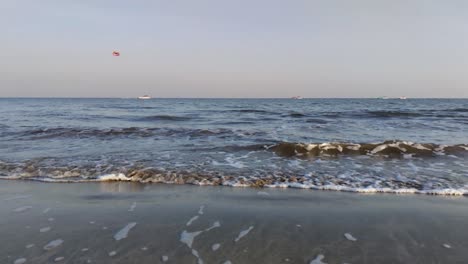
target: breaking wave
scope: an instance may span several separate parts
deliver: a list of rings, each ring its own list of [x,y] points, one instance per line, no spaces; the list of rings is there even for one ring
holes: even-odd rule
[[[347,143],[312,143],[308,144],[304,143],[290,143],[286,142],[277,144],[268,148],[270,149],[280,156],[289,157],[303,157],[326,156],[349,155],[367,155],[376,156],[399,157],[435,157],[441,155],[464,155],[468,154],[468,144],[448,145],[441,145],[429,143],[423,143],[423,144],[404,141],[387,141],[380,143],[363,143],[359,144]]]

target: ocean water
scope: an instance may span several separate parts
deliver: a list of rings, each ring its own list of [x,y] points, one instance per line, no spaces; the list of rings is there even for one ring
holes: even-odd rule
[[[362,192],[414,193],[468,195],[468,99],[410,99],[406,100],[358,99],[164,99],[143,100],[129,99],[26,99],[2,98],[0,102],[0,178],[54,182],[108,181],[115,180],[183,184],[273,187],[288,187]]]

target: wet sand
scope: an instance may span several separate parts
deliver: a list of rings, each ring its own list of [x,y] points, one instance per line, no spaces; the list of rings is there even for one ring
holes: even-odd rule
[[[290,189],[266,189],[122,183],[98,183],[66,184],[13,181],[2,181],[0,185],[0,232],[1,236],[0,263],[205,263],[307,263],[468,263],[468,198],[419,195],[366,194]]]

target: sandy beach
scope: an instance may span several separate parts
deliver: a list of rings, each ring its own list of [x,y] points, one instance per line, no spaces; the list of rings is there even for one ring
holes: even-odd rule
[[[468,200],[464,197],[450,197],[419,195],[365,194],[306,190],[181,186],[177,185],[120,183],[47,184],[23,181],[3,181],[0,187],[0,232],[4,242],[0,250],[0,263],[225,263],[463,263],[467,259],[468,233]]]

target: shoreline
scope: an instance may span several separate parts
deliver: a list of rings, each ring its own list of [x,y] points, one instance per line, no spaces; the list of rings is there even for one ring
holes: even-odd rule
[[[120,175],[104,175],[97,179],[69,180],[71,179],[27,178],[2,177],[0,180],[6,181],[33,182],[48,184],[72,184],[126,182],[131,183],[158,185],[165,185],[210,187],[250,188],[263,190],[274,189],[297,189],[317,191],[338,192],[364,194],[381,194],[404,195],[412,195],[445,196],[449,196],[468,197],[468,189],[455,189],[451,188],[428,190],[420,190],[412,188],[393,189],[389,188],[376,188],[372,187],[368,188],[351,188],[346,186],[332,185],[319,186],[302,184],[295,182],[289,182],[277,183],[269,185],[259,185],[254,183],[248,184],[243,184],[231,182],[224,182],[220,184],[217,182],[189,182],[179,183],[171,181],[161,181],[133,179],[122,174]]]

